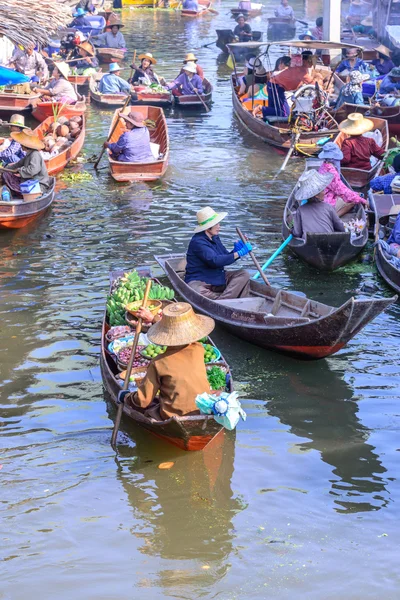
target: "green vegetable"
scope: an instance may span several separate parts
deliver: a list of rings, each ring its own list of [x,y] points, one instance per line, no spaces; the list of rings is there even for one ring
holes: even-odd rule
[[[226,375],[224,371],[220,367],[214,366],[212,368],[207,370],[207,377],[210,384],[211,389],[215,391],[225,388],[226,384]]]
[[[80,171],[78,172],[64,172],[60,177],[62,180],[67,181],[71,183],[78,183],[86,181],[91,181],[93,178],[91,174],[89,172],[85,171]]]

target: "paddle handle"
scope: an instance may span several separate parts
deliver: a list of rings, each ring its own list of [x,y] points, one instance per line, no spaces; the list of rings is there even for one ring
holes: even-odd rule
[[[131,355],[128,364],[126,372],[125,377],[123,388],[124,391],[128,390],[130,381],[130,377],[138,343],[139,337],[141,332],[142,324],[142,319],[138,317],[138,321],[136,326],[135,335],[133,343]],[[123,401],[118,406],[117,414],[115,420],[111,441],[111,445],[115,447],[119,428],[122,416],[123,408]],[[146,285],[144,296],[142,304],[142,308],[145,308],[147,303],[150,290],[152,283],[151,279],[149,279]]]
[[[119,122],[119,116],[124,110],[127,106],[132,96],[128,95],[126,100],[122,108],[119,113],[118,117],[115,122],[114,126],[111,131],[106,141],[109,142],[116,129]],[[98,158],[94,164],[94,169],[98,170],[97,169],[98,165],[99,164],[104,153],[106,148],[104,147],[103,147]]]
[[[206,110],[206,112],[210,112],[210,110],[199,94],[189,80],[189,83],[192,89],[195,93],[198,98],[199,98],[203,105]]]
[[[275,259],[283,250],[290,242],[293,238],[293,236],[291,233],[282,244],[262,266],[260,271],[254,275],[253,279],[257,279],[264,270],[268,268]]]
[[[271,285],[263,272],[259,263],[252,250],[249,254],[253,261],[253,262],[257,269],[264,282],[269,286]],[[245,237],[242,233],[239,227],[237,227],[236,230],[242,242],[245,244],[247,243],[247,239]]]

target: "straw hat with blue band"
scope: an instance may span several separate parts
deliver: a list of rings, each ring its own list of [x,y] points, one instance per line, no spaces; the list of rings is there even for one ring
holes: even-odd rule
[[[228,214],[227,212],[216,213],[211,207],[206,207],[197,212],[197,220],[198,224],[193,233],[198,233],[204,231],[213,227],[222,221]]]

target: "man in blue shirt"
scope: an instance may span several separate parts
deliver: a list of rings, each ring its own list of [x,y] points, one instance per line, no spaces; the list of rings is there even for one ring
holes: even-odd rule
[[[131,88],[130,84],[119,76],[121,71],[121,67],[116,63],[111,63],[109,66],[109,73],[105,74],[102,78],[98,86],[98,89],[101,94],[131,94]]]
[[[84,9],[79,7],[73,15],[74,18],[73,21],[67,26],[71,28],[92,27],[90,20],[85,17],[86,13]]]
[[[395,92],[400,89],[400,67],[394,67],[389,73],[382,81],[379,90],[379,96],[389,94]]]
[[[385,194],[392,194],[392,183],[395,177],[398,177],[400,174],[400,153],[394,157],[392,166],[395,172],[396,173],[390,173],[386,175],[376,177],[370,181],[370,186],[373,192],[382,192]]]
[[[249,273],[245,270],[238,270],[225,272],[224,267],[232,264],[237,260],[252,251],[251,243],[236,242],[232,251],[226,250],[219,237],[220,223],[228,214],[224,212],[217,214],[210,206],[198,211],[197,216],[198,225],[195,229],[195,234],[190,241],[187,253],[187,261],[185,277],[185,282],[193,289],[205,297],[216,300],[229,299],[250,296]]]

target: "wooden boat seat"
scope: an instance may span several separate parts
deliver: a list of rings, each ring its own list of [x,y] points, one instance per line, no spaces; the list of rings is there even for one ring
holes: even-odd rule
[[[217,303],[237,309],[255,312],[269,312],[272,305],[272,303],[267,301],[266,298],[258,297],[246,297],[244,298],[231,299],[221,300],[216,300]]]

